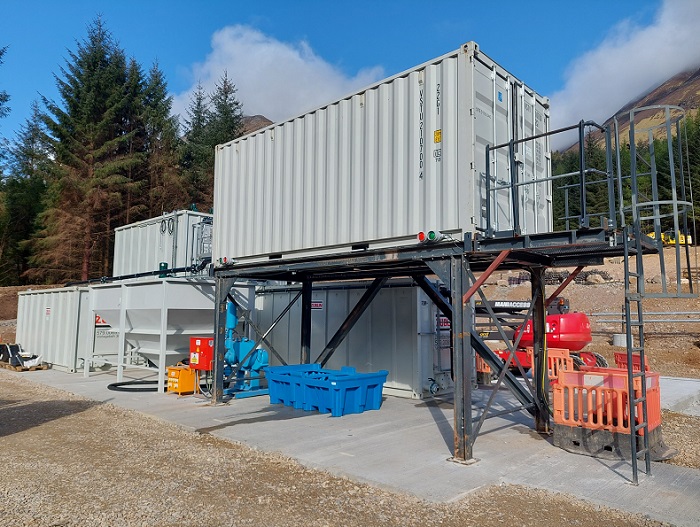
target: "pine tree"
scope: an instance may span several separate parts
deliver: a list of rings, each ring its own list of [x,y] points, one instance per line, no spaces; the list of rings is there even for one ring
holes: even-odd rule
[[[7,104],[10,98],[5,90],[0,90],[0,118],[6,117],[9,112],[9,108]],[[4,64],[3,58],[8,48],[3,46],[0,50],[0,65]]]
[[[211,106],[211,117],[207,127],[208,143],[214,147],[219,144],[225,143],[237,138],[241,135],[243,128],[243,121],[242,104],[235,98],[236,90],[235,86],[228,77],[227,71],[225,71],[214,91],[210,96]]]
[[[163,74],[156,62],[149,72],[144,92],[144,115],[147,162],[149,180],[148,209],[149,217],[155,217],[167,211],[188,206],[189,198],[184,180],[180,175],[178,153],[179,143],[177,118],[171,115],[172,99],[168,94],[166,81]]]
[[[7,104],[10,98],[6,91],[0,89],[0,118],[3,118],[7,116],[10,110],[9,106]],[[3,177],[3,164],[8,152],[7,142],[4,138],[0,137],[0,177]],[[7,51],[7,47],[2,47],[0,50],[0,65],[3,65],[3,57]]]
[[[133,113],[134,98],[129,81],[134,82],[133,73],[128,69],[124,52],[116,44],[99,17],[88,29],[87,39],[79,43],[75,52],[69,51],[66,68],[61,68],[62,78],[55,76],[62,104],[43,99],[49,113],[45,115],[45,123],[50,134],[55,164],[54,176],[50,181],[49,203],[41,218],[45,226],[41,233],[43,249],[36,257],[38,262],[62,262],[61,270],[53,274],[54,279],[87,279],[92,275],[104,273],[105,236],[109,236],[112,225],[111,214],[114,209],[122,206],[130,181],[129,174],[140,161],[132,146],[138,131],[129,121]],[[79,257],[76,257],[75,245],[79,246]],[[66,246],[66,239],[73,241]]]
[[[31,247],[27,243],[35,229],[36,219],[42,208],[42,197],[46,189],[45,181],[51,168],[47,139],[38,103],[34,102],[32,106],[32,115],[20,129],[17,139],[10,153],[10,175],[3,183],[2,213],[0,215],[0,284],[10,285],[27,282],[28,277],[27,273],[31,254]]]
[[[214,153],[207,132],[211,116],[208,99],[204,88],[198,83],[186,112],[188,117],[185,122],[185,131],[180,162],[185,180],[189,190],[192,203],[206,204],[214,201],[207,198],[208,194],[213,194],[213,189],[208,192],[209,183],[213,180]]]

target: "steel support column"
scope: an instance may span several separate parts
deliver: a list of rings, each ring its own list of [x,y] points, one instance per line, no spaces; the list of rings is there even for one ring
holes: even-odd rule
[[[545,268],[539,267],[530,270],[531,278],[531,291],[533,303],[533,367],[534,371],[533,378],[535,385],[535,423],[536,431],[540,433],[550,433],[550,426],[548,396],[549,384],[547,362],[546,329],[546,311],[544,281]]]
[[[468,279],[465,267],[466,263],[464,255],[451,258],[451,291],[453,316],[451,321],[452,329],[454,384],[454,451],[453,460],[457,462],[469,462],[473,460],[473,448],[474,438],[472,432],[471,394],[474,358],[473,349],[471,345],[471,331],[473,324],[473,315],[470,311],[470,307],[466,307],[462,300],[468,285]]]
[[[312,288],[313,284],[311,280],[306,277],[302,282],[302,298],[301,329],[301,349],[300,364],[308,364],[310,361],[311,345],[311,325],[312,303]]]
[[[212,404],[217,404],[223,402],[224,356],[226,352],[225,345],[225,336],[226,314],[229,293],[237,280],[234,278],[220,278],[216,277],[215,303],[215,324],[213,373]]]

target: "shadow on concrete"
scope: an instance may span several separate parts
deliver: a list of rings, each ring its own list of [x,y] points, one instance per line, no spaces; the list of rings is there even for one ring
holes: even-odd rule
[[[226,422],[211,426],[195,429],[195,433],[208,434],[217,431],[236,426],[241,426],[271,421],[282,421],[301,418],[316,414],[318,412],[310,412],[283,406],[279,408],[272,407],[259,410],[231,420]]]

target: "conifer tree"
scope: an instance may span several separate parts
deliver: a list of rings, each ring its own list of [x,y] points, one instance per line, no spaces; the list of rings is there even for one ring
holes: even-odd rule
[[[69,51],[66,68],[61,68],[62,77],[55,76],[61,103],[43,99],[48,111],[44,118],[51,140],[55,165],[54,176],[50,181],[49,203],[42,217],[45,228],[43,235],[44,250],[36,256],[39,260],[63,262],[65,271],[53,274],[55,279],[86,279],[104,271],[104,249],[103,236],[109,236],[112,223],[110,216],[112,210],[121,204],[129,182],[130,171],[140,162],[132,147],[137,131],[128,121],[134,99],[130,94],[128,82],[130,74],[124,52],[116,44],[99,17],[88,29],[88,37],[78,44],[75,52]],[[74,245],[79,245],[80,255],[76,262]],[[67,252],[65,243],[67,238],[74,240]]]
[[[192,202],[198,204],[203,208],[209,208],[213,203],[213,188],[215,149],[217,145],[233,140],[241,135],[243,128],[242,104],[236,99],[236,89],[225,70],[223,75],[208,97],[200,83],[197,87],[187,110],[188,118],[185,131],[183,152],[181,162],[190,190]]]
[[[189,198],[184,180],[180,175],[178,153],[179,143],[177,118],[171,115],[172,97],[168,95],[166,82],[163,74],[156,62],[149,72],[144,91],[144,116],[147,164],[149,179],[148,208],[149,217],[155,217],[167,211],[185,207],[189,204]]]
[[[210,97],[211,105],[211,117],[208,126],[208,143],[214,146],[225,143],[237,138],[241,135],[243,127],[243,121],[242,104],[235,98],[236,90],[235,86],[228,77],[227,70],[224,73]]]
[[[0,118],[3,118],[7,116],[10,110],[8,104],[10,97],[5,90],[0,90]],[[0,178],[3,174],[3,162],[7,156],[7,142],[4,138],[0,137]],[[0,50],[0,65],[3,65],[3,57],[7,51],[7,47],[2,47]]]
[[[47,140],[38,104],[32,103],[32,115],[20,129],[18,136],[10,153],[10,175],[2,184],[2,200],[0,206],[0,284],[7,285],[26,283],[29,278],[26,273],[29,268],[31,248],[27,243],[34,231],[36,219],[41,210],[42,197],[45,191],[45,182],[51,168]]]
[[[214,152],[213,147],[209,142],[207,130],[211,117],[208,98],[202,85],[198,84],[192,96],[187,112],[181,157],[181,165],[184,177],[189,190],[191,202],[203,205],[208,201],[213,203],[213,199],[209,200],[208,195],[213,196],[213,188],[209,191],[209,185],[213,179]]]
[[[9,108],[7,104],[10,98],[5,90],[0,90],[0,118],[6,117],[9,112]],[[4,64],[3,58],[7,50],[7,47],[2,47],[0,50],[0,65]]]

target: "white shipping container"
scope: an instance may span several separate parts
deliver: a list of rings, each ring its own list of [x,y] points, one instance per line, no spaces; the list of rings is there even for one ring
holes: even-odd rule
[[[89,305],[89,289],[85,287],[68,287],[19,292],[16,340],[27,352],[39,356],[53,367],[73,372],[80,366],[79,361],[93,345],[94,325]]]
[[[101,357],[103,365],[114,361],[118,348],[118,333],[105,323],[97,324],[90,306],[91,289],[87,287],[67,287],[61,288],[23,291],[19,293],[16,340],[27,352],[39,356],[54,368],[64,370],[72,373],[84,366],[83,359],[93,355]]]
[[[157,271],[162,261],[170,268],[187,267],[200,262],[202,257],[211,257],[211,225],[205,225],[212,220],[212,215],[186,210],[179,210],[154,218],[134,223],[115,229],[115,239],[113,277]]]
[[[395,280],[380,291],[326,365],[327,368],[338,369],[342,366],[353,366],[360,372],[369,372],[387,369],[389,373],[384,389],[384,394],[412,398],[423,398],[430,383],[429,379],[435,379],[443,390],[451,388],[449,330],[445,332],[439,330],[437,308],[420,289]],[[312,296],[311,361],[315,360],[368,287],[367,283],[324,286],[314,290]],[[290,311],[273,330],[268,338],[278,353],[290,364],[299,364],[301,351],[301,302],[297,301]],[[295,288],[271,287],[257,291],[255,313],[257,325],[265,331],[299,291]],[[277,364],[276,358],[270,353],[271,364]]]
[[[213,257],[215,265],[238,260],[255,260],[269,257],[314,255],[345,250],[355,246],[383,247],[414,244],[417,232],[437,229],[461,241],[463,233],[486,227],[486,147],[541,134],[549,130],[549,100],[540,96],[481,52],[472,41],[457,50],[298,117],[271,126],[217,147],[215,172]],[[518,185],[521,229],[524,235],[552,230],[551,182]],[[499,149],[491,158],[492,222],[497,231],[514,228],[510,188],[511,174],[507,149]],[[551,172],[548,137],[517,145],[516,180],[520,183],[547,178]]]

